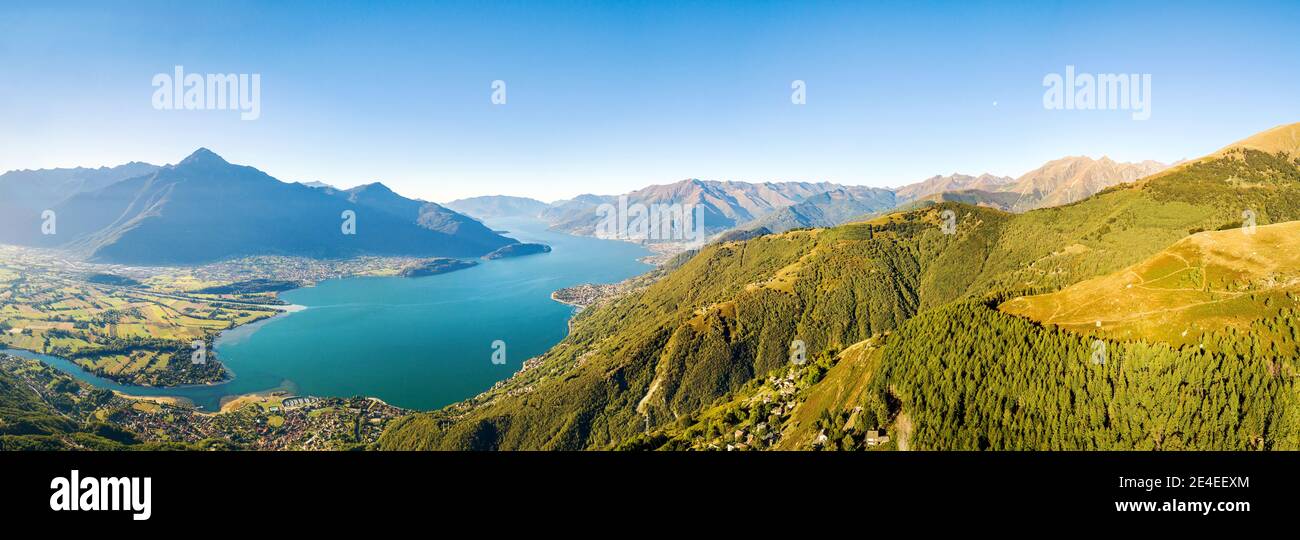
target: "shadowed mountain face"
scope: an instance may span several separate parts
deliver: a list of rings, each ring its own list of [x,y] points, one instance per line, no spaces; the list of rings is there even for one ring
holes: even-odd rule
[[[480,222],[468,216],[461,214],[435,203],[405,198],[390,189],[381,183],[376,182],[341,191],[333,188],[325,188],[327,193],[361,206],[381,210],[408,222],[413,222],[428,230],[456,237],[463,244],[485,252],[490,252],[513,242],[495,233]]]
[[[845,223],[855,218],[895,207],[896,203],[895,193],[888,190],[851,187],[829,191],[809,197],[800,202],[773,212],[755,221],[746,227],[753,229],[764,229],[770,232],[783,232],[791,229],[811,227],[831,227]]]
[[[1012,192],[993,192],[975,189],[948,191],[926,195],[903,206],[900,209],[921,207],[930,204],[949,202],[955,202],[998,209],[1005,211],[1012,211],[1017,204],[1024,200],[1019,194]]]
[[[690,179],[671,184],[651,186],[625,194],[628,204],[695,205],[703,209],[704,230],[709,235],[741,226],[816,195],[835,190],[847,190],[854,193],[873,193],[884,191],[871,188],[843,186],[831,183],[789,182],[755,183]],[[598,208],[601,204],[618,204],[620,196],[606,196],[584,195],[569,201],[556,202],[543,216],[556,229],[574,234],[589,235],[595,231],[601,218]]]
[[[116,167],[47,169],[11,171],[0,175],[0,242],[31,243],[39,237],[42,223],[41,214],[63,200],[80,193],[92,192],[129,178],[151,174],[160,167],[145,163],[133,162]]]
[[[341,193],[281,182],[254,168],[230,164],[209,150],[201,149],[177,164],[94,191],[79,193],[54,206],[58,221],[57,235],[37,237],[36,244],[71,248],[95,261],[145,265],[203,263],[241,256],[271,254],[332,258],[361,255],[478,256],[515,241],[490,232],[478,222],[430,203],[405,199],[376,184]],[[355,234],[344,234],[345,211],[355,212]]]

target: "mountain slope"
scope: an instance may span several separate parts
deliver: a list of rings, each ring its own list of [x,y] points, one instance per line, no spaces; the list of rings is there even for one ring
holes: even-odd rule
[[[880,354],[880,368],[871,378],[872,396],[860,404],[907,449],[937,450],[1294,450],[1300,447],[1300,418],[1295,397],[1300,394],[1293,337],[1300,329],[1295,310],[1254,323],[1248,332],[1229,331],[1218,335],[1210,345],[1177,348],[1163,343],[1105,341],[1041,326],[1001,312],[981,302],[961,301],[915,317],[887,337]]]
[[[1255,209],[1260,225],[1300,219],[1300,162],[1288,156],[1240,149],[1227,156],[1181,168],[1176,173],[1110,188],[1074,204],[1014,214],[948,202],[832,229],[796,231],[707,246],[679,267],[645,279],[626,296],[582,312],[573,321],[571,335],[525,370],[474,399],[394,424],[377,443],[381,449],[560,449],[607,448],[673,426],[692,426],[706,406],[744,392],[753,379],[787,366],[793,340],[804,341],[810,358],[876,338],[887,338],[870,383],[877,390],[859,406],[873,413],[855,425],[861,429],[883,428],[915,448],[1295,448],[1297,419],[1263,410],[1290,390],[1264,355],[1247,364],[1232,363],[1229,350],[1251,346],[1248,335],[1223,335],[1223,345],[1206,352],[1214,362],[1149,375],[1111,372],[1084,375],[1071,359],[1087,367],[1087,338],[1048,330],[988,307],[987,300],[1053,291],[1142,261],[1190,234],[1239,221],[1243,207]],[[1195,357],[1198,352],[1155,345],[1130,350],[1154,365]],[[1145,415],[1169,413],[1165,405],[1143,405],[1167,397],[1179,411],[1182,435],[1154,434],[1162,426]],[[1200,369],[1231,383],[1217,388],[1188,388]],[[852,411],[838,411],[824,423],[828,432],[843,434]],[[1108,411],[1097,400],[1107,387],[1122,396],[1124,407]],[[1249,407],[1240,415],[1201,409],[1235,399]],[[1064,408],[1055,403],[1052,388],[1071,388],[1079,398]],[[941,229],[947,210],[955,217],[953,235]],[[1080,418],[1097,425],[1066,436]],[[1293,322],[1256,319],[1251,324],[1287,326]],[[1274,421],[1281,431],[1267,435],[1258,428]],[[979,416],[952,416],[952,407],[966,408]],[[1017,391],[1033,399],[1016,409]],[[838,379],[848,389],[862,385]],[[1020,387],[1032,381],[1032,395]]]
[[[542,218],[554,229],[576,235],[595,235],[601,219],[600,205],[636,204],[649,205],[691,204],[703,207],[705,232],[710,235],[738,228],[780,231],[809,226],[823,227],[838,225],[891,208],[915,208],[918,202],[962,202],[1013,211],[1068,204],[1121,182],[1129,182],[1163,169],[1164,165],[1151,161],[1135,164],[1114,162],[1106,158],[1071,157],[1053,161],[1016,179],[988,174],[974,176],[959,174],[936,176],[892,190],[827,183],[788,182],[762,183],[706,181],[692,178],[671,184],[651,186],[621,195],[582,195],[570,200],[558,201],[539,210],[539,201],[501,196],[479,197],[447,203],[452,207],[483,218],[509,214]]]
[[[1300,155],[1300,124],[1289,124],[1275,127],[1231,144],[1211,156],[1219,156],[1223,155],[1234,149],[1245,149],[1254,150],[1270,154],[1284,152],[1294,157]]]
[[[921,199],[927,196],[945,192],[968,190],[997,191],[1015,182],[1014,178],[996,176],[987,173],[979,176],[972,176],[955,173],[947,176],[935,176],[919,182],[898,188],[895,192],[900,203]]]
[[[1016,193],[1020,199],[1012,208],[1019,211],[1066,204],[1080,200],[1113,185],[1132,181],[1159,172],[1167,166],[1150,160],[1139,163],[1118,163],[1106,157],[1096,160],[1085,156],[1069,157],[1051,161],[1039,168],[1022,175],[1012,184],[1005,187],[1004,191]]]
[[[74,419],[79,408],[94,410],[95,403],[111,396],[110,391],[84,389],[72,378],[35,362],[0,354],[0,451],[32,450],[124,450],[128,445],[136,443],[134,435],[104,423],[87,424]],[[34,373],[53,375],[48,387],[66,394],[63,400],[51,403],[44,399],[30,381],[17,375]]]
[[[249,255],[274,254],[332,258],[360,255],[477,256],[514,241],[485,231],[481,224],[460,216],[467,222],[448,221],[447,212],[396,215],[397,208],[410,209],[411,205],[380,193],[358,195],[358,202],[329,194],[321,189],[281,182],[251,167],[232,165],[204,148],[176,165],[164,168],[151,175],[120,182],[98,191],[76,195],[55,207],[61,219],[57,241],[98,261],[132,264],[193,264]],[[356,234],[343,234],[343,211],[356,212]],[[461,227],[472,234],[462,234]]]
[[[158,166],[137,162],[132,162],[118,167],[49,169],[11,171],[0,175],[0,243],[32,244],[39,241],[41,236],[42,212],[49,209],[61,201],[78,194],[96,191],[126,179],[150,174],[157,170]]]
[[[426,229],[455,237],[467,246],[480,250],[490,252],[513,242],[513,240],[500,236],[477,220],[444,207],[435,203],[405,198],[399,195],[381,183],[376,182],[341,191],[326,187],[325,192],[358,205],[381,210],[406,221],[415,223]]]
[[[831,347],[843,347],[892,328],[928,305],[941,304],[965,292],[968,279],[957,273],[960,260],[983,257],[1008,214],[985,209],[961,209],[977,225],[952,239],[937,232],[933,213],[915,213],[898,220],[826,230],[793,231],[740,242],[711,245],[662,278],[617,301],[583,310],[573,321],[571,335],[541,358],[541,362],[480,397],[431,415],[411,417],[389,431],[380,442],[383,448],[535,448],[568,449],[613,445],[640,432],[648,421],[653,427],[687,414],[788,361],[789,343],[797,337],[807,342],[809,354]]]
[[[783,232],[794,228],[817,227],[831,227],[847,222],[856,217],[895,207],[897,202],[894,194],[886,189],[856,188],[839,188],[809,197],[798,203],[779,209],[745,225],[747,229],[765,229],[771,232]]]
[[[597,210],[600,204],[617,204],[621,197],[626,197],[627,204],[695,205],[703,209],[704,232],[711,235],[749,223],[758,218],[806,199],[810,196],[845,187],[829,183],[787,182],[769,183],[726,182],[689,179],[671,184],[651,186],[619,196],[584,196],[574,200],[558,203],[556,210],[544,213],[555,229],[579,235],[594,235],[602,217]]]
[[[894,209],[899,211],[920,208],[939,203],[952,202],[998,209],[1005,211],[1012,211],[1018,202],[1022,200],[1018,193],[1006,192],[993,192],[971,189],[969,190],[949,191],[930,194],[900,205]]]
[[[1015,179],[985,174],[977,177],[959,174],[933,177],[895,190],[900,204],[928,200],[937,202],[950,201],[984,205],[1020,212],[1038,208],[1068,204],[1085,198],[1116,184],[1133,181],[1166,169],[1165,165],[1152,161],[1137,163],[1119,163],[1105,157],[1095,160],[1084,155],[1053,160]]]
[[[1142,262],[1115,273],[1087,280],[1053,293],[1016,298],[999,306],[1002,311],[1080,333],[1095,333],[1123,340],[1144,339],[1181,345],[1203,343],[1209,333],[1232,327],[1246,331],[1254,320],[1277,315],[1281,309],[1295,305],[1295,298],[1300,297],[1300,221],[1247,229],[1237,228],[1191,235]]]

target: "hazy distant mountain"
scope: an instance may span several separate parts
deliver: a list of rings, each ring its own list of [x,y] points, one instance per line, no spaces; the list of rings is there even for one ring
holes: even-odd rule
[[[484,196],[461,199],[446,203],[446,207],[478,219],[489,219],[501,217],[538,217],[550,207],[545,203],[531,198],[498,195],[494,196]]]
[[[815,227],[831,227],[845,223],[859,216],[893,208],[897,205],[895,193],[885,189],[857,187],[845,187],[813,195],[798,203],[782,208],[748,224],[746,228],[763,229],[773,232],[783,232],[794,228]]]
[[[928,195],[945,192],[965,190],[999,191],[1005,186],[1014,182],[1015,178],[985,174],[978,176],[972,176],[955,173],[947,176],[941,176],[937,175],[919,182],[898,188],[895,192],[900,203],[907,202],[923,198]]]
[[[571,199],[554,202],[539,215],[543,220],[551,224],[555,228],[562,228],[556,224],[566,224],[572,222],[580,222],[586,219],[590,219],[590,215],[602,204],[609,203],[617,203],[617,196],[603,196],[591,194],[583,194]]]
[[[1149,160],[1138,163],[1119,163],[1106,157],[1096,160],[1083,156],[1053,160],[1040,167],[1021,176],[1011,185],[1000,191],[1015,192],[1020,199],[1012,209],[1018,211],[1066,204],[1080,200],[1111,186],[1132,181],[1164,170],[1168,165]]]
[[[1054,160],[1017,178],[988,175],[973,176],[954,173],[947,176],[936,176],[895,190],[900,204],[923,201],[942,202],[962,202],[1012,211],[1025,211],[1037,208],[1062,205],[1080,200],[1116,184],[1133,181],[1166,169],[1167,165],[1152,160],[1139,163],[1119,163],[1105,157],[1095,160],[1084,155]],[[1008,198],[1007,193],[1015,194]]]
[[[1005,211],[1011,211],[1017,202],[1021,201],[1019,194],[1012,192],[994,192],[975,189],[943,192],[930,194],[913,201],[908,206],[919,207],[920,203],[933,204],[948,202],[957,202],[972,205],[999,209]]]
[[[728,230],[802,201],[813,195],[846,187],[830,183],[788,182],[753,183],[730,181],[711,181],[689,179],[671,184],[651,186],[625,194],[628,204],[696,205],[703,208],[705,233],[710,234]],[[542,215],[557,229],[574,234],[589,235],[594,233],[602,218],[597,209],[601,203],[618,204],[619,196],[584,195],[573,200],[557,203]]]
[[[116,167],[84,168],[69,168],[11,171],[0,175],[0,242],[29,243],[40,235],[41,213],[75,194],[98,190],[125,179],[150,174],[157,170],[159,166],[138,162],[132,162]]]
[[[939,175],[892,190],[825,183],[790,182],[770,183],[725,182],[690,179],[671,184],[651,186],[625,194],[628,204],[695,204],[703,207],[706,233],[710,235],[737,228],[751,229],[762,228],[775,232],[804,227],[830,227],[853,221],[897,207],[909,208],[922,204],[957,202],[1019,212],[1041,207],[1062,205],[1079,200],[1118,183],[1129,182],[1165,169],[1166,165],[1157,162],[1119,163],[1106,158],[1069,157],[1050,162],[1018,178],[988,174],[976,176],[961,174]],[[590,235],[595,233],[601,218],[598,208],[602,204],[618,204],[620,195],[583,195],[572,199],[554,203],[537,214],[555,229],[573,234]]]
[[[191,264],[256,254],[277,254],[329,258],[363,255],[478,256],[515,241],[492,233],[479,223],[434,204],[402,198],[376,183],[340,193],[280,181],[252,167],[233,165],[202,148],[176,165],[162,168],[150,175],[121,181],[100,190],[80,193],[55,206],[60,234],[42,240],[75,249],[95,260],[131,264]],[[352,210],[356,216],[356,234],[343,234],[343,211]]]

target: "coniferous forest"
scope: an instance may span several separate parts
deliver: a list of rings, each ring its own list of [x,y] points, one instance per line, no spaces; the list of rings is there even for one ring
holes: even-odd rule
[[[377,443],[381,449],[706,449],[767,448],[804,449],[1050,450],[1185,449],[1261,450],[1294,449],[1300,442],[1293,402],[1296,398],[1297,299],[1286,268],[1249,269],[1231,243],[1247,208],[1262,227],[1300,220],[1300,162],[1288,153],[1236,148],[1061,206],[1016,214],[953,202],[926,204],[828,229],[802,229],[712,244],[640,279],[631,293],[576,316],[570,335],[531,368],[477,397],[437,412],[398,420]],[[1193,309],[1149,307],[1183,342],[1105,327],[1082,331],[999,309],[1006,301],[1061,291],[1148,261],[1191,234],[1212,234],[1213,256],[1189,275],[1213,275],[1224,291],[1169,289],[1159,294],[1231,294],[1232,303],[1198,305]],[[819,362],[791,366],[789,348],[796,340]],[[947,235],[941,225],[948,210],[956,217],[956,230]],[[1097,302],[1124,301],[1123,290]]]

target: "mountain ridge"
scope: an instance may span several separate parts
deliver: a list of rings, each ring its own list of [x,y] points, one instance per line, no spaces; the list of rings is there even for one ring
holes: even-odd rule
[[[147,163],[134,161],[112,167],[86,168],[26,169],[6,172],[0,175],[0,242],[31,243],[40,237],[43,211],[51,209],[58,203],[78,194],[102,189],[124,180],[153,173],[161,167]]]
[[[538,218],[551,206],[543,202],[529,198],[504,195],[490,195],[459,199],[445,203],[445,207],[481,220],[503,217],[523,217]]]
[[[985,173],[977,176],[959,173],[937,175],[895,188],[878,188],[822,182],[754,182],[705,180],[690,178],[670,183],[651,185],[619,195],[586,194],[548,204],[527,198],[528,211],[503,210],[525,204],[510,196],[479,196],[447,203],[482,217],[509,215],[540,218],[556,230],[577,235],[595,236],[600,218],[597,210],[602,204],[617,205],[624,197],[629,204],[689,204],[703,206],[706,233],[711,236],[737,229],[780,231],[798,227],[827,227],[855,221],[889,209],[910,207],[927,202],[959,201],[1019,212],[1046,206],[1068,204],[1112,186],[1134,181],[1165,169],[1166,165],[1150,160],[1135,163],[1117,162],[1107,157],[1069,156],[1052,160],[1016,178]],[[841,198],[811,198],[830,192],[849,192],[852,204]],[[847,210],[855,205],[860,212],[851,216]]]
[[[253,167],[231,164],[212,151],[202,147],[176,164],[160,168],[149,175],[124,180],[95,191],[78,193],[53,207],[59,218],[59,234],[34,239],[38,245],[68,248],[94,261],[134,264],[197,264],[242,256],[268,254],[334,258],[366,254],[476,257],[516,241],[491,232],[479,222],[431,203],[407,199],[380,185],[370,184],[346,193],[282,182]],[[353,211],[357,224],[354,235],[342,229],[345,211]]]
[[[1202,162],[1158,179],[1117,185],[1070,204],[1016,213],[946,202],[828,229],[797,230],[707,246],[669,267],[627,283],[628,293],[583,311],[574,318],[570,335],[515,376],[479,396],[437,411],[410,416],[392,425],[375,446],[380,449],[560,449],[611,448],[633,441],[643,449],[763,447],[800,421],[817,423],[797,428],[810,439],[843,448],[862,448],[868,430],[888,432],[900,448],[959,449],[1295,448],[1300,424],[1258,408],[1244,416],[1180,407],[1176,404],[1239,399],[1255,408],[1295,390],[1295,383],[1270,375],[1264,360],[1246,365],[1230,361],[1231,344],[1203,352],[1110,344],[1154,363],[1201,354],[1216,355],[1203,369],[1230,393],[1224,396],[1197,395],[1190,370],[1146,372],[1143,364],[1117,361],[1089,370],[1089,340],[1077,335],[1045,329],[989,307],[997,299],[1049,292],[1133,265],[1196,231],[1219,228],[1240,219],[1242,206],[1256,208],[1260,225],[1300,219],[1300,159],[1240,149],[1230,157]],[[841,358],[838,352],[872,339],[880,342],[858,349],[869,359],[849,373],[864,380],[835,382],[865,396],[856,408],[803,410],[810,403],[752,400],[725,405],[731,397],[753,395],[755,381],[786,369],[793,340],[806,344],[809,362]],[[1040,387],[1119,396],[1125,407],[1109,409],[1091,398],[1058,407],[1055,394],[1034,389]],[[1183,423],[1204,419],[1214,425],[1187,425],[1180,435],[1152,436],[1160,427],[1149,419],[1168,417]],[[979,414],[975,428],[942,413],[954,406]],[[1050,364],[1008,348],[1008,339],[1054,357]],[[1044,425],[1069,436],[1046,441],[1033,427]],[[977,374],[989,374],[990,387],[964,391]],[[1023,414],[1014,414],[1017,395],[1024,395]],[[1141,409],[1144,403],[1173,403],[1157,410]],[[1078,434],[1078,418],[1089,418],[1086,432]],[[1248,335],[1225,334],[1223,340],[1251,339]],[[1169,387],[1192,395],[1166,395]],[[1255,324],[1295,325],[1296,320]],[[1261,435],[1259,425],[1277,428]]]

